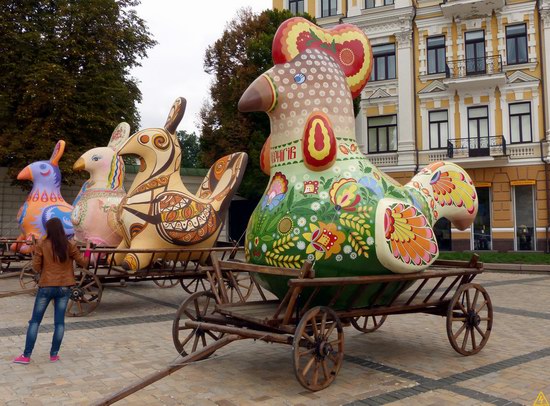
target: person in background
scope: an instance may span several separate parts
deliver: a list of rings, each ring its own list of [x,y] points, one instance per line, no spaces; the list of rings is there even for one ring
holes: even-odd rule
[[[34,249],[32,264],[34,271],[40,274],[39,286],[34,305],[32,315],[27,332],[24,352],[12,362],[23,364],[28,364],[36,341],[40,324],[49,303],[53,300],[54,304],[54,330],[50,355],[50,361],[55,362],[59,360],[58,354],[64,334],[64,323],[65,313],[72,288],[76,283],[74,275],[73,260],[82,267],[87,268],[90,255],[89,249],[82,255],[74,243],[68,241],[61,221],[57,218],[52,218],[45,223],[46,235],[44,239],[38,242]]]

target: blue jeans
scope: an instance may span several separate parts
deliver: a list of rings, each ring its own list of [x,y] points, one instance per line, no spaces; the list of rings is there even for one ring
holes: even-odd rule
[[[54,331],[50,353],[51,357],[57,355],[64,335],[64,323],[65,313],[71,292],[71,287],[40,287],[37,293],[32,315],[27,332],[24,356],[30,357],[36,341],[40,324],[49,303],[53,298],[54,304]]]

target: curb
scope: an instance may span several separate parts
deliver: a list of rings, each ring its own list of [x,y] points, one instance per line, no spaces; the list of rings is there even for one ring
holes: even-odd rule
[[[488,272],[501,273],[519,273],[526,274],[524,273],[535,274],[550,274],[550,265],[523,264],[515,264],[493,263],[483,263],[483,267],[484,271]]]

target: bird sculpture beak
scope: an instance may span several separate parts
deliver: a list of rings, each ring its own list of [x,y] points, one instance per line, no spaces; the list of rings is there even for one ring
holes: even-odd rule
[[[73,170],[76,172],[81,171],[85,169],[85,163],[83,158],[81,157],[74,163],[73,168]]]
[[[254,81],[247,89],[241,97],[238,103],[238,110],[241,112],[253,112],[258,111],[269,112],[273,110],[277,102],[277,95],[275,87],[271,79],[267,74],[263,74]]]
[[[26,166],[17,176],[17,180],[27,180],[32,181],[33,179],[32,172],[30,168],[30,166]]]

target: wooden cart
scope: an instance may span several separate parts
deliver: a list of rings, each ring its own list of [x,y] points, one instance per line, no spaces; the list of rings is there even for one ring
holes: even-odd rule
[[[231,246],[199,249],[151,249],[137,250],[105,248],[95,248],[90,251],[92,260],[88,269],[77,268],[75,273],[77,284],[72,290],[71,299],[67,307],[67,315],[74,316],[84,316],[95,310],[101,301],[103,289],[106,284],[121,283],[130,283],[151,280],[161,288],[172,287],[178,284],[188,293],[192,294],[200,290],[211,290],[211,284],[216,284],[219,279],[214,279],[214,274],[211,257],[214,252],[217,257],[226,259],[234,258],[240,248]],[[224,297],[229,302],[236,300],[243,300],[250,295],[252,288],[252,282],[247,272],[223,271],[221,280],[227,293]],[[115,264],[113,255],[131,253],[151,254],[150,265],[135,272],[130,272]]]
[[[28,244],[31,243],[23,240],[19,240],[15,238],[0,238],[0,274],[15,272],[18,272],[29,263],[31,259],[30,255],[12,251],[10,247],[14,244]]]
[[[473,283],[473,279],[483,271],[475,256],[470,262],[456,261],[438,261],[426,271],[412,274],[370,276],[316,278],[311,264],[306,262],[302,270],[258,266],[223,260],[214,262],[217,278],[221,277],[221,269],[255,274],[259,273],[291,277],[288,282],[289,290],[283,300],[267,300],[261,288],[258,301],[232,303],[227,301],[221,284],[218,290],[197,292],[183,302],[177,312],[173,325],[173,338],[176,349],[184,358],[179,365],[209,357],[218,349],[233,341],[248,338],[292,346],[294,369],[298,381],[307,389],[315,391],[325,388],[333,382],[341,367],[344,354],[344,327],[351,325],[363,332],[372,332],[379,328],[390,314],[425,313],[446,317],[447,336],[452,347],[461,355],[471,355],[480,351],[488,341],[493,323],[493,309],[488,293],[481,285]],[[326,288],[334,288],[332,300],[324,306],[313,306],[317,294]],[[347,308],[336,310],[332,308],[342,293],[350,288],[355,289]],[[358,308],[354,305],[369,286],[376,289],[369,306]],[[384,305],[378,304],[387,291],[394,292]],[[307,292],[306,299],[302,298],[302,292]]]

